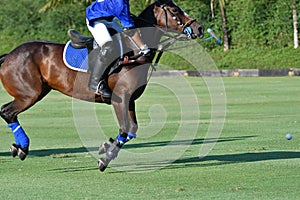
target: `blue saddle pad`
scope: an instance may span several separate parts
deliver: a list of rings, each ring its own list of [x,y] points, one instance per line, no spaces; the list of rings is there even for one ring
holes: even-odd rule
[[[88,68],[88,52],[87,48],[77,49],[73,48],[71,45],[71,40],[70,42],[69,40],[65,46],[63,54],[63,58],[65,65],[74,70],[78,71],[87,72]]]

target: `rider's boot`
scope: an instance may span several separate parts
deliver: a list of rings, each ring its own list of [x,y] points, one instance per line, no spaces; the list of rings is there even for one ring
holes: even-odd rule
[[[111,64],[114,59],[112,54],[113,48],[111,42],[108,42],[100,48],[94,49],[89,55],[88,62],[90,74],[90,77],[88,85],[90,90],[96,94],[100,95],[104,98],[111,98],[112,93],[108,86],[107,85],[106,80],[108,75],[106,70],[109,65]]]

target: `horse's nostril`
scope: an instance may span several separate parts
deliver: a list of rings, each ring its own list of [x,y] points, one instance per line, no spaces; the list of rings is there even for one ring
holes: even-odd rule
[[[201,25],[198,29],[199,35],[203,35],[204,31],[203,33],[204,27],[202,26]]]
[[[204,27],[200,25],[197,30],[198,30],[197,36],[200,38],[202,38],[204,35]]]

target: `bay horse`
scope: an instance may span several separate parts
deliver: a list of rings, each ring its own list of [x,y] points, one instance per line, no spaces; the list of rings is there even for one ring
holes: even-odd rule
[[[68,96],[87,101],[99,103],[107,103],[107,100],[91,92],[88,88],[89,73],[76,71],[71,69],[66,66],[63,60],[63,53],[65,45],[53,42],[43,41],[30,41],[17,47],[9,53],[0,56],[0,76],[4,89],[14,98],[11,102],[4,104],[1,108],[0,115],[6,122],[11,129],[15,138],[15,142],[10,149],[13,157],[18,155],[21,160],[25,159],[29,152],[29,145],[30,141],[20,124],[17,116],[45,97],[52,90],[56,90]],[[163,35],[171,31],[184,35],[192,39],[203,37],[203,26],[187,14],[176,4],[171,0],[157,0],[145,9],[138,17],[134,17],[135,25],[139,29],[142,40],[152,48],[151,55],[147,57],[141,56],[136,60],[142,60],[144,64],[140,62],[126,62],[117,70],[110,74],[108,78],[108,85],[113,94],[109,102],[113,107],[117,117],[119,125],[119,134],[116,138],[102,144],[99,149],[99,153],[106,153],[106,157],[99,159],[98,166],[101,171],[104,171],[110,161],[116,157],[123,144],[133,138],[135,138],[138,127],[135,110],[135,100],[141,96],[147,84],[147,79],[149,68],[154,59],[158,49],[158,45]],[[125,53],[131,51],[135,56],[139,50],[128,37],[124,36]],[[151,31],[142,30],[147,27],[151,27]],[[82,39],[89,38],[87,36],[82,36],[78,39]],[[81,84],[74,84],[79,80]]]

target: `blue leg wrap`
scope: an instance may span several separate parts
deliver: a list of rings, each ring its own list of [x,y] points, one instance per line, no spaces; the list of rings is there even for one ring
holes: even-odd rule
[[[134,134],[130,132],[128,132],[127,139],[127,141],[126,142],[134,138],[136,138],[136,134]]]
[[[8,127],[11,128],[12,131],[14,135],[16,144],[22,146],[20,147],[25,148],[29,147],[29,139],[25,132],[19,123],[20,122],[16,122],[8,124]]]
[[[134,134],[130,132],[128,132],[127,135],[127,137],[120,136],[122,135],[120,133],[117,137],[117,138],[121,145],[122,145],[134,138],[136,138],[136,134]]]

